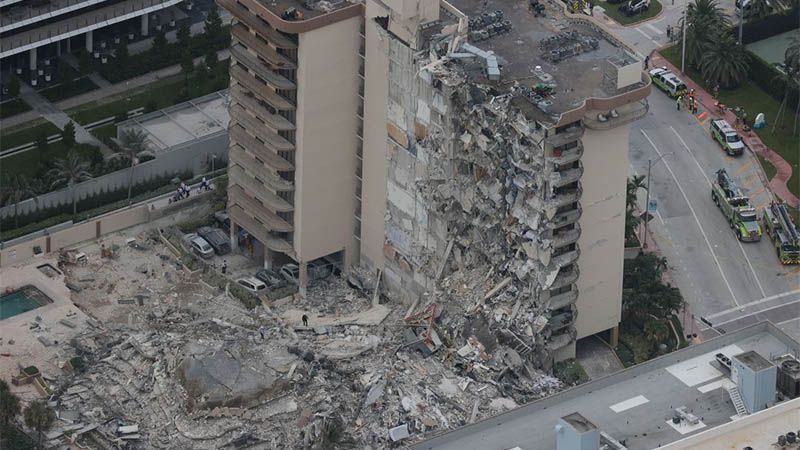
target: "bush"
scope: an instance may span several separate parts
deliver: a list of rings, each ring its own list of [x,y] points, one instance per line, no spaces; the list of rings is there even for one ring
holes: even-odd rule
[[[555,363],[553,370],[554,376],[567,385],[574,386],[587,382],[589,377],[582,366],[574,357],[573,358]]]
[[[743,25],[743,42],[745,45],[765,39],[797,28],[800,17],[800,7],[795,7],[789,11],[782,13],[774,13],[761,20],[755,20],[747,22]],[[738,41],[738,27],[732,27],[731,33],[733,33]]]
[[[749,76],[752,82],[779,102],[783,101],[786,88],[786,83],[780,72],[773,66],[751,52],[747,52],[750,56],[750,67]],[[787,105],[796,105],[798,100],[799,91],[795,89],[789,91],[787,99]]]

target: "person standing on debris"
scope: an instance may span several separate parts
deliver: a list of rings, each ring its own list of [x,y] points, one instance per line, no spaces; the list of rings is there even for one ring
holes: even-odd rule
[[[225,260],[223,260],[223,263],[221,269],[222,274],[226,274],[227,270],[227,261]]]
[[[301,319],[304,327],[308,327],[308,316],[305,314],[303,314]]]
[[[259,331],[261,336],[261,339],[264,340],[265,338],[266,331],[266,327],[262,325],[262,326],[259,327]]]

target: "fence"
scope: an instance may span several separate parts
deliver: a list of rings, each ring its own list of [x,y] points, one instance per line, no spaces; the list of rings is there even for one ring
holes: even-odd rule
[[[188,142],[172,147],[171,151],[160,154],[156,159],[134,166],[133,173],[133,185],[142,184],[159,177],[190,171],[195,175],[203,174],[210,165],[211,154],[216,155],[217,163],[221,166],[227,161],[228,145],[228,131],[221,131],[201,139]],[[120,189],[127,189],[130,177],[129,169],[123,169],[76,185],[75,190],[78,201]],[[72,204],[73,198],[72,189],[62,189],[20,202],[17,210],[20,217],[45,209],[57,208]],[[10,204],[0,209],[0,218],[14,217],[15,204]]]

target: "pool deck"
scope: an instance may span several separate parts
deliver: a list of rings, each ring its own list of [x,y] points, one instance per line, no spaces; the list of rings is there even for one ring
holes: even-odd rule
[[[63,273],[50,278],[36,267],[45,264],[49,264],[56,268],[56,259],[37,258],[33,264],[16,267],[5,267],[0,270],[0,292],[32,284],[52,299],[52,303],[8,318],[0,321],[0,378],[8,382],[12,390],[27,401],[42,397],[40,393],[30,384],[22,386],[11,385],[11,378],[19,373],[21,367],[33,365],[39,368],[45,379],[58,373],[67,359],[61,353],[61,345],[82,332],[87,328],[87,316],[76,307],[70,299],[70,292],[64,282]],[[69,320],[74,329],[59,322],[63,319]],[[51,345],[46,345],[39,340],[40,336]]]

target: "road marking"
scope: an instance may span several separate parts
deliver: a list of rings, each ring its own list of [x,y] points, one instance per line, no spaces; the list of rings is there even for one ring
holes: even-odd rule
[[[740,175],[745,171],[753,164],[753,161],[754,160],[750,159],[738,169],[736,171],[733,175],[738,176]]]
[[[756,273],[751,262],[738,238],[737,237],[736,241],[748,265],[755,280],[762,297],[766,297],[766,294]],[[708,177],[691,150],[677,131],[672,127],[670,127],[673,132],[678,138],[687,151],[710,186],[712,181]]]
[[[647,23],[649,24],[645,24],[646,27],[654,32],[659,35],[664,34],[664,32],[655,27],[651,24]]]
[[[704,317],[708,319],[712,319],[732,312],[738,311],[742,311],[747,308],[761,304],[767,302],[779,299],[784,297],[793,295],[800,294],[800,289],[797,289],[766,297],[751,302],[711,314]]]
[[[724,326],[725,325],[742,319],[750,317],[770,311],[775,309],[800,303],[800,299],[778,305],[777,305],[740,316],[736,318],[730,319],[719,323],[715,323],[714,327]]]
[[[615,404],[610,406],[610,409],[616,413],[619,413],[633,408],[647,403],[650,401],[642,395],[637,396],[629,399]]]
[[[667,160],[663,160],[664,164],[672,177],[687,204],[694,219],[701,232],[702,235],[713,258],[725,284],[728,289],[732,299],[737,306],[739,306],[738,301],[722,268],[710,242],[688,198],[681,185],[678,181]],[[659,156],[662,160],[664,156],[657,147],[644,130],[640,130],[641,132]]]
[[[795,317],[797,318],[794,318],[779,322],[773,324],[778,326],[780,325],[783,325],[787,323],[795,321],[800,320],[800,317]]]
[[[657,41],[653,40],[650,36],[643,32],[640,28],[636,28],[636,31],[643,35],[644,36],[649,40],[655,44],[655,45],[660,46],[660,45]]]

